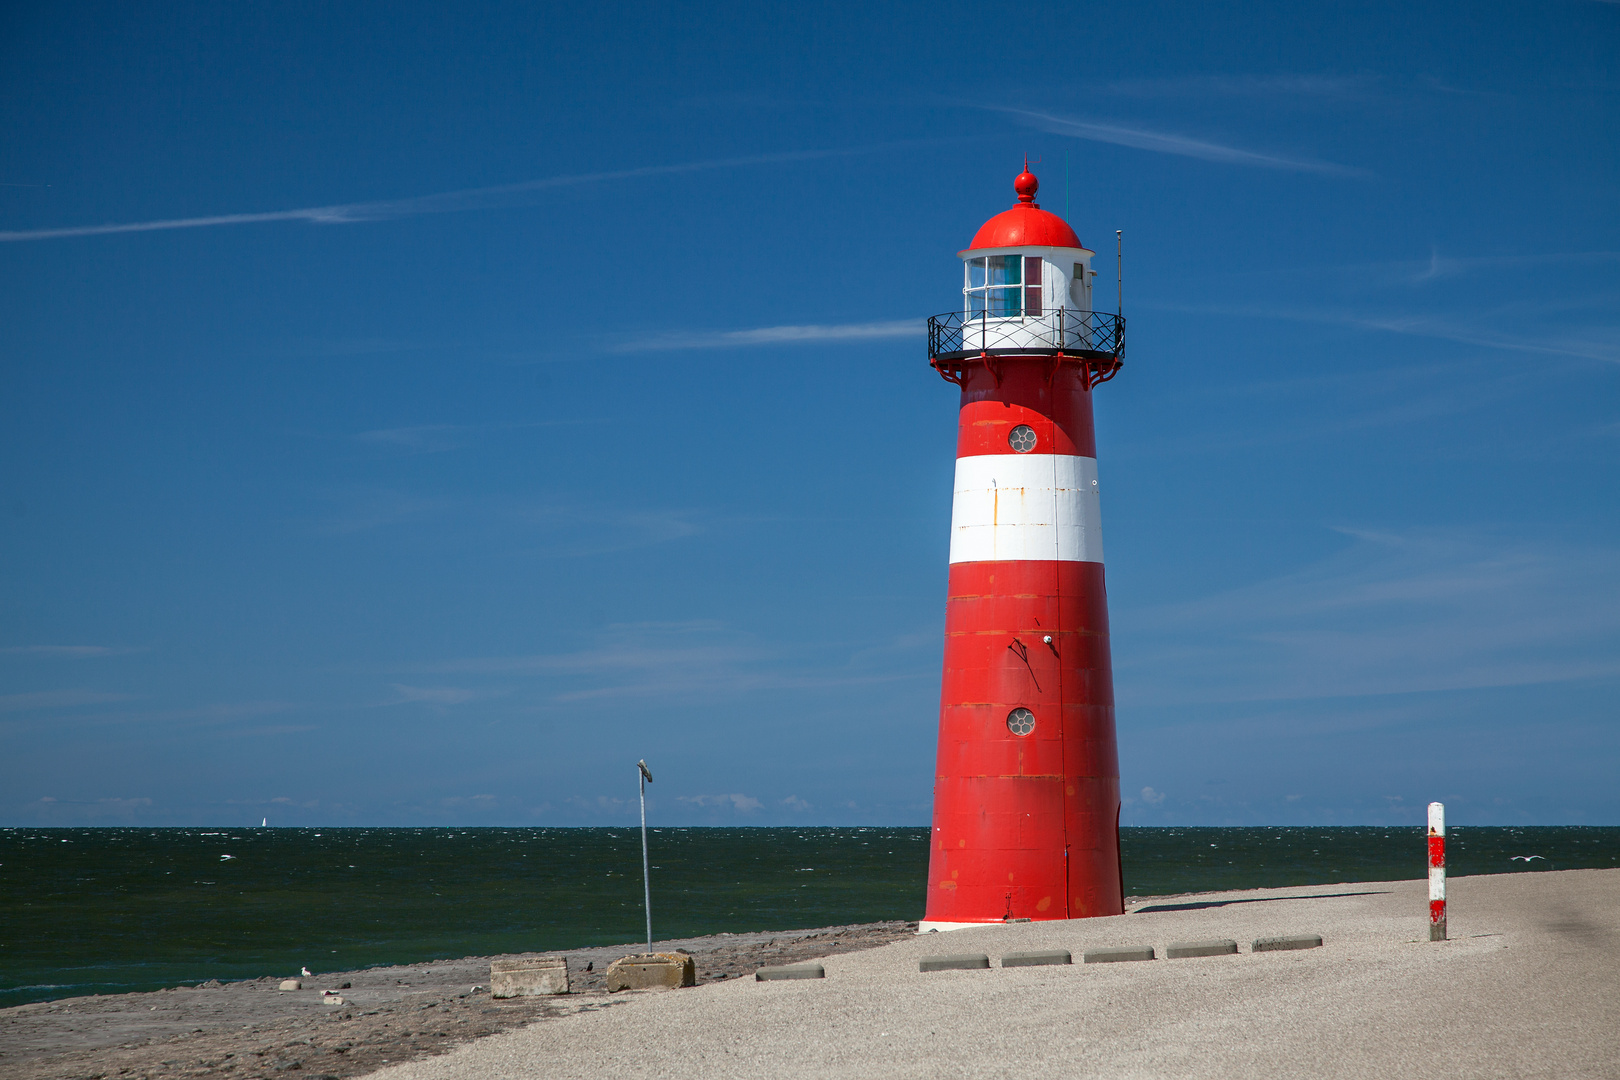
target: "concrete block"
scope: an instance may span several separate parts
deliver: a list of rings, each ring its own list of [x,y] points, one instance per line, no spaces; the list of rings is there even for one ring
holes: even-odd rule
[[[1175,942],[1168,945],[1165,954],[1170,959],[1236,954],[1239,950],[1236,941],[1227,939],[1193,942]]]
[[[1084,953],[1083,962],[1088,964],[1097,963],[1148,961],[1155,959],[1153,947],[1143,947],[1119,947],[1091,950]]]
[[[569,993],[569,975],[565,958],[546,958],[523,957],[491,960],[490,995],[495,998],[510,998],[562,994]]]
[[[1072,954],[1066,950],[1036,950],[1012,952],[1004,955],[1001,960],[1002,968],[1017,967],[1072,964]]]
[[[985,969],[991,967],[987,954],[948,954],[923,957],[919,962],[919,971],[924,972],[964,969]]]
[[[826,977],[823,965],[819,963],[800,963],[791,965],[764,967],[756,971],[756,981],[769,981],[811,979],[820,979]]]
[[[278,988],[281,991],[296,991],[302,988],[301,980],[295,979],[287,979],[281,981]]]
[[[1296,950],[1316,948],[1323,946],[1323,938],[1318,935],[1299,935],[1256,939],[1252,945],[1252,952]]]
[[[610,964],[605,976],[606,988],[609,992],[628,989],[645,989],[690,987],[696,984],[695,961],[689,954],[677,952],[626,956]]]

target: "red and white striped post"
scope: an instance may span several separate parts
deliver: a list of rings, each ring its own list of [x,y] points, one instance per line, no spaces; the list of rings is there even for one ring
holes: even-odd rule
[[[1430,941],[1445,941],[1447,934],[1444,805],[1439,802],[1431,802],[1428,808],[1428,832]]]

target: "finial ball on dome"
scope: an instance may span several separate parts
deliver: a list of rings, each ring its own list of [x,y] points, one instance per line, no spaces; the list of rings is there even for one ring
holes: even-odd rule
[[[1016,177],[1014,185],[1021,203],[1033,203],[1039,184],[1037,177],[1026,168],[1024,171]]]

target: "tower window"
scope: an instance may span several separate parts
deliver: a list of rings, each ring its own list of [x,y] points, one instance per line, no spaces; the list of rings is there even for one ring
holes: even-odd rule
[[[970,259],[966,262],[968,309],[970,315],[987,314],[991,317],[1015,317],[1024,314],[1024,257],[1017,255],[999,255]]]
[[[1028,453],[1034,449],[1038,441],[1036,433],[1030,426],[1021,424],[1012,429],[1008,438],[1009,445],[1016,453]]]
[[[1033,731],[1035,724],[1035,717],[1032,711],[1022,706],[1011,711],[1007,716],[1006,723],[1008,729],[1012,734],[1020,736],[1027,736]]]

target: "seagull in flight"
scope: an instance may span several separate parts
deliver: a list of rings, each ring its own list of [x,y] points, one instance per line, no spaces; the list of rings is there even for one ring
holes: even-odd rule
[[[1535,859],[1541,859],[1545,860],[1545,857],[1537,855],[1530,855],[1528,856],[1514,856],[1510,857],[1510,861],[1524,861],[1528,862]]]

